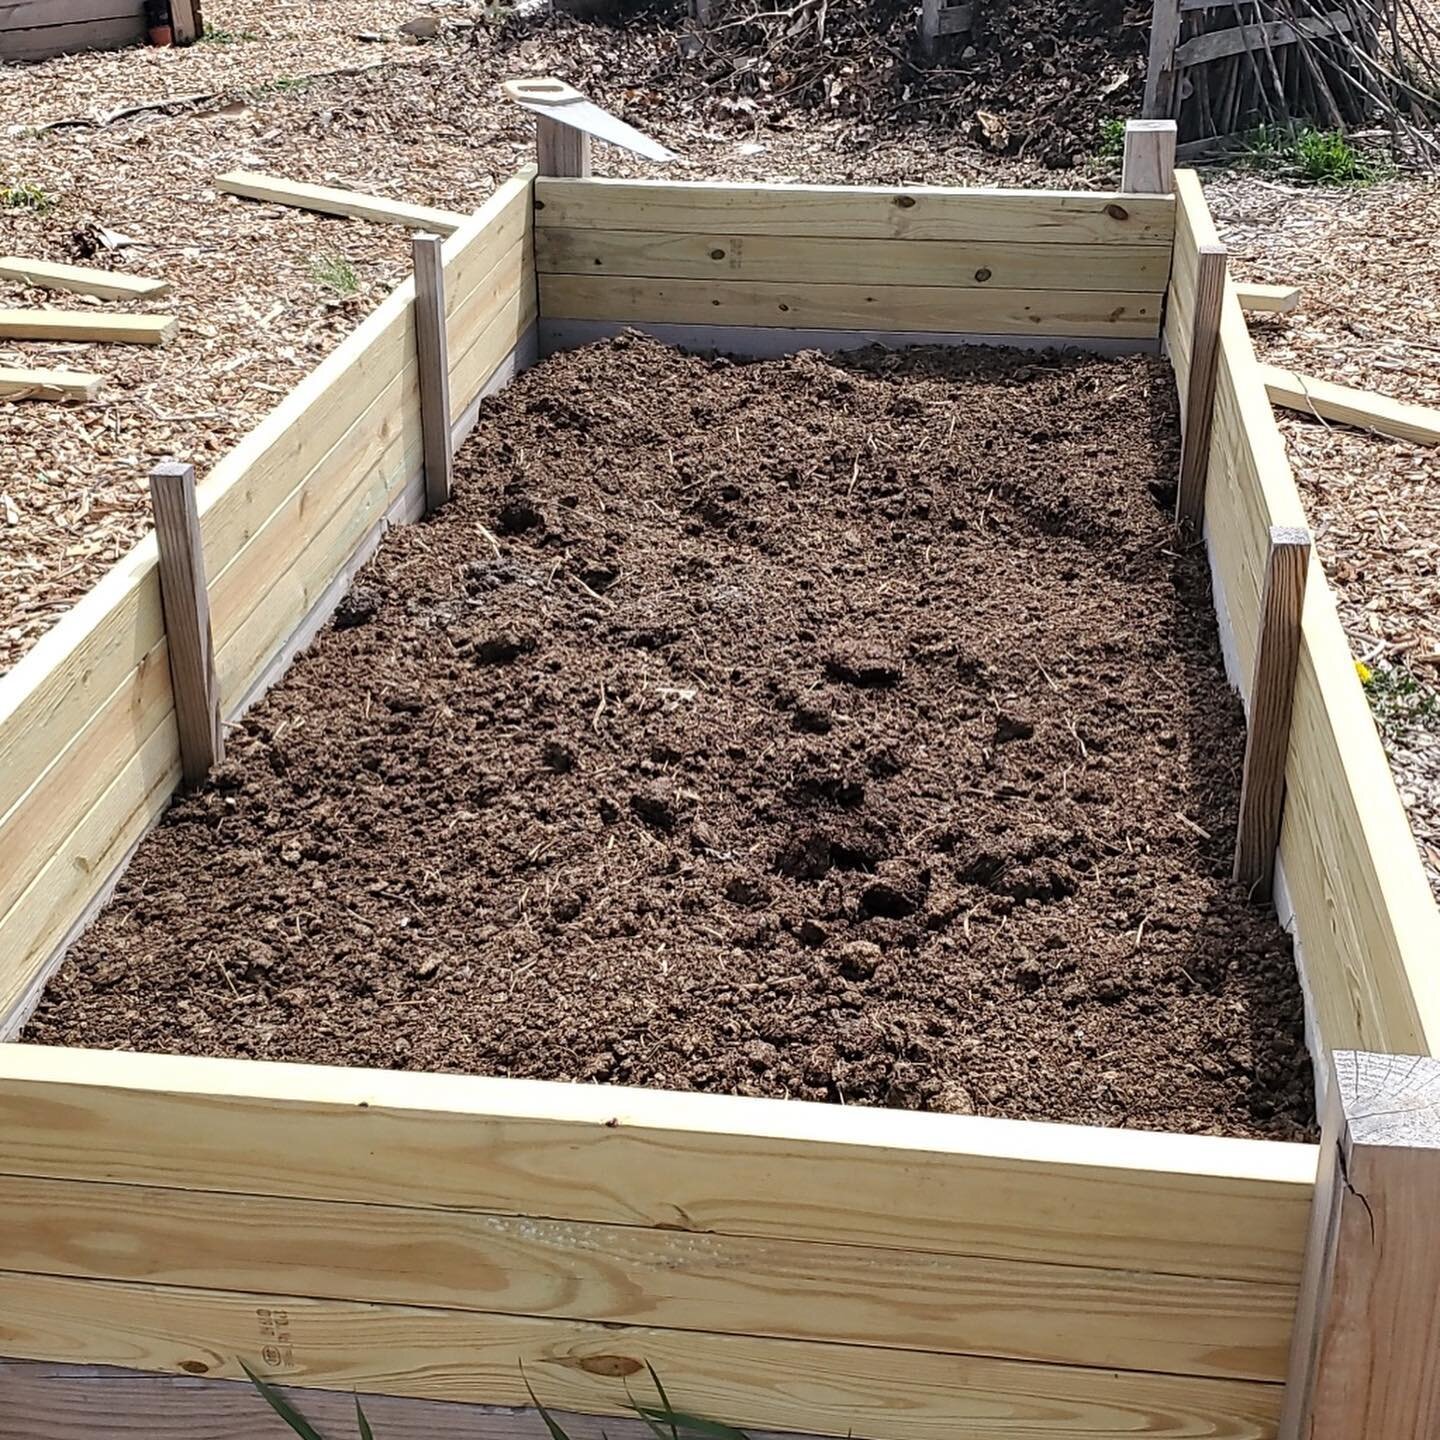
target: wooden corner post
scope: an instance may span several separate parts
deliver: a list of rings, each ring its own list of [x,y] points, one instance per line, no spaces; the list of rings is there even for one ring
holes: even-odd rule
[[[1173,120],[1131,120],[1126,123],[1124,141],[1122,177],[1122,192],[1135,194],[1169,194],[1173,192],[1177,141],[1177,126]]]
[[[1280,1440],[1415,1440],[1440,1434],[1440,1211],[1440,1059],[1335,1051],[1324,1108],[1319,1170],[1279,1433]]]
[[[223,729],[193,467],[185,464],[162,464],[151,470],[150,487],[157,545],[163,614],[184,781],[188,787],[202,783],[212,767],[224,758]]]
[[[1182,430],[1182,453],[1177,495],[1177,521],[1197,536],[1202,532],[1218,372],[1220,327],[1228,260],[1227,248],[1221,244],[1210,242],[1199,244],[1197,254],[1189,374]]]
[[[549,115],[541,114],[536,117],[536,150],[538,175],[565,178],[589,178],[591,174],[591,147],[589,134]]]
[[[415,289],[415,316],[421,407],[424,473],[427,513],[435,511],[449,501],[452,485],[453,460],[443,244],[439,235],[419,234],[411,240]]]
[[[1252,683],[1233,877],[1256,893],[1270,893],[1279,841],[1296,674],[1301,643],[1301,622],[1311,546],[1310,532],[1302,528],[1272,527],[1263,587]]]

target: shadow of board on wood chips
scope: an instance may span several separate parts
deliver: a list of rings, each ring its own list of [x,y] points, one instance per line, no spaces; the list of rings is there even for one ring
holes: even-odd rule
[[[228,761],[201,792],[178,799],[49,987],[26,1040],[627,1084],[1274,1138],[1308,1137],[1314,1108],[1289,938],[1228,880],[1245,730],[1223,670],[1202,547],[1179,548],[1169,519],[1178,445],[1173,380],[1161,360],[997,351],[881,351],[733,364],[628,335],[548,359],[484,404],[444,512],[390,535],[322,636],[232,735]]]

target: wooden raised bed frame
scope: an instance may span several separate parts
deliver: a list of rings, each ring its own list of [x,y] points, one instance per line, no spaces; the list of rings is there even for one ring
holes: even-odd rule
[[[1309,1363],[1373,1270],[1433,1276],[1424,1238],[1386,1230],[1384,1162],[1366,1205],[1389,1249],[1357,1252],[1327,1140],[1317,1147],[575,1085],[0,1045],[0,1356],[0,1435],[247,1436],[260,1412],[232,1386],[242,1359],[285,1384],[482,1407],[384,1405],[385,1439],[515,1433],[528,1379],[548,1405],[592,1415],[623,1415],[652,1363],[681,1407],[751,1427],[886,1439],[1275,1435],[1286,1396],[1301,1416],[1312,1393]],[[481,396],[545,350],[631,324],[690,343],[769,353],[878,335],[1170,350],[1183,406],[1190,396],[1199,255],[1215,238],[1194,176],[1153,195],[706,185],[537,178],[523,171],[444,244],[450,395],[458,444]],[[14,1035],[60,956],[175,790],[180,764],[153,537],[142,542],[0,682],[0,1008]],[[199,502],[222,707],[235,717],[316,631],[388,523],[418,514],[425,504],[414,290],[406,283],[203,480]],[[1278,874],[1280,914],[1295,930],[1317,1047],[1428,1057],[1440,1036],[1440,925],[1319,566],[1305,598]],[[1234,679],[1248,691],[1269,528],[1305,520],[1236,298],[1225,290],[1219,327],[1203,522]],[[1354,1085],[1330,1086],[1357,1150],[1369,1157]],[[1310,1262],[1293,1371],[1287,1361],[1307,1253]],[[1348,1409],[1320,1386],[1329,1415],[1372,1437]]]

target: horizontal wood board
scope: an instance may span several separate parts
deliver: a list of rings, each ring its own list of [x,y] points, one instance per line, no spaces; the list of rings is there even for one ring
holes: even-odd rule
[[[122,856],[164,807],[174,783],[176,746],[153,537],[146,537],[0,681],[0,1022],[31,987],[35,974]],[[407,281],[211,471],[200,486],[200,507],[225,711],[229,716],[360,541],[386,512],[419,465],[419,407],[414,354],[412,286]],[[527,256],[531,171],[510,180],[444,247],[451,286],[448,323],[458,408],[468,403],[532,324],[536,302]]]
[[[1148,340],[1158,336],[1173,224],[1173,201],[1166,197],[1097,196],[1056,193],[806,186],[677,185],[640,182],[543,180],[537,183],[537,257],[542,321],[595,321],[853,331],[924,332]]]
[[[1304,609],[1280,852],[1296,935],[1316,1027],[1326,1046],[1400,1054],[1430,1054],[1440,1036],[1440,921],[1324,575],[1312,565]],[[1238,299],[1229,285],[1222,312],[1217,391],[1206,506],[1206,532],[1217,595],[1235,646],[1236,679],[1244,696],[1250,683],[1269,527],[1305,525],[1305,517]],[[1192,171],[1177,172],[1177,249],[1165,333],[1182,392],[1188,381],[1188,327],[1192,317],[1195,245],[1215,235],[1201,189]]]
[[[1274,1433],[1283,1387],[1253,1382],[1146,1374],[773,1339],[306,1299],[279,1293],[248,1293],[120,1284],[0,1272],[0,1342],[18,1359],[38,1358],[239,1379],[242,1358],[269,1377],[302,1386],[367,1390],[426,1399],[518,1405],[534,1390],[548,1404],[593,1414],[629,1416],[648,1364],[661,1376],[673,1403],[687,1411],[773,1429],[852,1434],[865,1440],[1050,1440],[1135,1434],[1220,1440],[1267,1440]]]

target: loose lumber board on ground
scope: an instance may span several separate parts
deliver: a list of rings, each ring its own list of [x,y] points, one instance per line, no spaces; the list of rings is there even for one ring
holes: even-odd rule
[[[1303,615],[1280,853],[1293,919],[1316,1027],[1325,1047],[1428,1055],[1440,1041],[1440,921],[1408,825],[1323,574],[1311,573]],[[1242,693],[1249,687],[1269,527],[1305,525],[1305,516],[1233,285],[1222,307],[1220,360],[1205,523],[1217,602],[1234,645],[1235,680]],[[1193,295],[1194,247],[1215,234],[1199,183],[1191,171],[1178,171],[1177,253],[1164,333],[1183,393],[1188,380],[1187,328]]]
[[[1235,283],[1234,288],[1242,310],[1266,313],[1291,313],[1298,309],[1301,296],[1299,288],[1294,286],[1251,283]]]
[[[136,1440],[289,1440],[283,1423],[270,1416],[248,1381],[212,1380],[189,1375],[165,1375],[108,1367],[0,1359],[0,1433],[64,1440]],[[408,1399],[367,1392],[358,1397],[379,1440],[535,1440],[545,1434],[543,1419],[533,1406],[485,1406]],[[355,1393],[281,1386],[285,1399],[299,1407],[322,1434],[351,1435],[355,1424]],[[551,1410],[571,1440],[655,1440],[653,1432],[638,1418],[586,1416],[574,1411]],[[788,1432],[783,1435],[750,1427],[750,1440],[817,1440]],[[654,1398],[642,1389],[636,1398]]]
[[[1168,249],[1173,235],[1175,203],[1172,198],[1071,192],[664,182],[595,179],[577,180],[541,177],[536,183],[536,227],[744,235],[835,236],[854,238],[1076,244],[1103,242],[1157,245]]]
[[[464,227],[470,217],[464,214],[333,187],[313,185],[248,171],[232,171],[216,178],[215,185],[221,192],[248,199],[335,215],[401,225],[448,235]]]
[[[537,266],[542,273],[824,284],[920,285],[1021,290],[1101,290],[1163,294],[1171,263],[1164,247],[1149,245],[1034,244],[943,241],[908,241],[732,234],[722,230],[695,234],[542,227],[536,235]]]
[[[70,311],[46,309],[0,309],[0,338],[161,345],[178,330],[178,319],[168,316],[125,314],[108,314],[98,311]]]
[[[1398,401],[1377,393],[1338,384],[1270,365],[1261,365],[1260,370],[1271,403],[1323,420],[1360,428],[1421,445],[1440,445],[1440,410]]]
[[[632,278],[596,275],[541,274],[538,284],[541,318],[860,330],[879,329],[1060,336],[1120,336],[1146,340],[1159,334],[1161,297],[1125,292],[1002,290],[932,286],[871,286],[859,284],[784,284],[759,282],[725,285],[706,280]]]
[[[98,374],[58,369],[38,369],[7,367],[0,366],[0,397],[12,399],[61,400],[94,400],[104,377]]]
[[[151,277],[135,276],[96,268],[43,261],[26,257],[0,256],[0,276],[39,288],[89,295],[105,299],[131,299],[157,297],[168,293],[172,288],[169,282]]]
[[[153,537],[146,537],[0,681],[0,854],[14,865],[0,867],[13,907],[0,910],[0,1017],[31,989],[35,974],[118,860],[165,805],[171,771],[163,735],[173,736],[172,706],[145,669],[166,664]],[[333,575],[347,560],[342,543],[358,544],[411,468],[404,414],[391,414],[356,434],[355,427],[387,392],[396,401],[414,371],[412,291],[407,281],[201,481],[200,506],[213,599],[217,578],[318,465],[341,466],[339,495],[357,497],[357,512],[328,536],[343,542],[313,557]],[[483,288],[496,269],[497,243],[511,251],[528,226],[530,168],[505,184],[444,246],[448,273],[462,278],[452,286],[451,337],[457,409],[465,408],[514,346],[485,308],[487,302],[523,327],[523,309]],[[252,624],[225,698],[228,715],[331,578],[305,571],[299,598],[270,604],[268,633],[259,620]],[[252,576],[259,588],[247,612],[263,608],[274,585],[295,587],[296,574]],[[374,472],[383,474],[381,493],[365,488]],[[533,281],[524,285],[533,316]]]
[[[978,1257],[1289,1283],[1298,1273],[1316,1160],[1313,1146],[885,1111],[636,1089],[9,1045],[0,1047],[0,1169],[11,1174],[359,1202],[470,1209],[562,1219],[958,1253]]]
[[[865,1440],[991,1440],[998,1434],[1031,1440],[1142,1434],[1262,1440],[1273,1432],[1284,1387],[1272,1384],[1073,1367],[811,1342],[723,1335],[297,1298],[283,1293],[245,1293],[87,1281],[2,1272],[0,1283],[5,1345],[15,1358],[41,1358],[239,1379],[244,1359],[268,1378],[325,1388],[375,1389],[420,1398],[523,1405],[529,1382],[546,1404],[600,1414],[630,1415],[648,1364],[661,1376],[673,1403],[693,1414],[723,1416],[731,1424],[827,1433],[849,1432]]]
[[[940,1255],[935,1253],[479,1214],[471,1211],[328,1202],[0,1176],[0,1208],[7,1217],[0,1262],[17,1271],[214,1289],[257,1290],[281,1274],[287,1290],[304,1296],[825,1341],[1166,1373],[1282,1381],[1297,1293],[1294,1286]]]

